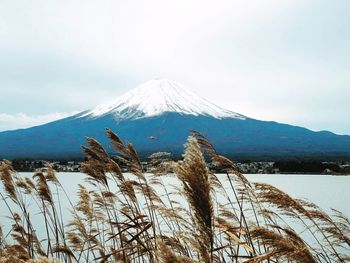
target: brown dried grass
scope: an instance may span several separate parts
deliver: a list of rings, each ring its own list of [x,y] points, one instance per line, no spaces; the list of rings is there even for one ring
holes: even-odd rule
[[[10,238],[4,236],[0,227],[0,262],[166,262],[345,262],[349,261],[350,247],[350,222],[341,212],[334,210],[334,215],[329,215],[310,201],[295,199],[275,187],[265,184],[252,184],[240,173],[229,159],[218,154],[212,144],[201,133],[193,131],[187,142],[183,160],[176,162],[166,153],[156,153],[151,156],[152,174],[145,174],[139,158],[132,144],[123,142],[119,136],[108,129],[107,134],[118,155],[111,157],[101,144],[92,138],[87,138],[87,146],[83,147],[87,159],[80,169],[86,174],[86,184],[78,186],[78,202],[70,207],[72,217],[69,222],[64,222],[60,200],[66,198],[70,201],[50,164],[36,171],[32,179],[19,177],[13,169],[9,161],[0,162],[0,178],[4,191],[0,192],[1,202],[8,212],[8,216],[13,222]],[[45,230],[39,237],[36,230],[37,222],[33,221],[31,212],[33,204],[40,213]],[[216,175],[209,171],[209,166],[222,169],[227,175]],[[164,181],[174,176],[182,186],[171,186]],[[125,175],[122,171],[120,164],[128,167],[131,174]],[[289,227],[299,221],[299,233]],[[314,241],[310,243],[310,235]]]

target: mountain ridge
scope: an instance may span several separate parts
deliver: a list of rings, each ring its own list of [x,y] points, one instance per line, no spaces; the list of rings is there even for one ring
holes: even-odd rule
[[[311,158],[326,160],[333,159],[350,160],[350,135],[337,135],[327,131],[315,132],[305,128],[271,121],[261,121],[224,109],[194,95],[180,97],[189,100],[194,99],[188,103],[169,95],[161,96],[157,101],[157,92],[161,92],[156,84],[155,91],[149,97],[140,101],[139,97],[134,98],[132,92],[112,103],[103,104],[92,109],[67,118],[31,128],[4,132],[0,132],[0,158],[12,159],[17,158],[67,158],[84,157],[80,147],[85,144],[85,136],[92,137],[100,141],[109,152],[114,152],[105,133],[105,128],[109,128],[118,133],[122,139],[133,143],[141,156],[145,157],[149,154],[160,151],[172,152],[176,157],[183,152],[183,145],[186,141],[190,129],[202,132],[214,145],[218,151],[232,158],[248,158],[253,160]],[[151,84],[165,82],[160,80],[140,87],[146,88]],[[137,94],[149,93],[147,88],[142,92]],[[187,105],[184,110],[179,105]],[[166,81],[167,86],[170,81]]]

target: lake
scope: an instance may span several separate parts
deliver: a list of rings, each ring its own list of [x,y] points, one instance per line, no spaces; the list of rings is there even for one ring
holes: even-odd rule
[[[301,175],[279,174],[270,175],[264,174],[249,174],[245,176],[252,182],[261,182],[270,184],[279,188],[289,194],[290,196],[298,198],[306,198],[312,201],[329,213],[331,207],[341,211],[350,218],[350,176],[309,175]],[[78,188],[78,184],[82,184],[86,185],[86,182],[84,181],[85,175],[81,173],[58,173],[57,176],[70,199],[73,204],[77,202],[77,197],[76,193]],[[5,235],[10,229],[10,221],[6,218],[8,215],[8,210],[1,200],[0,211],[0,224],[3,226]],[[65,218],[70,217],[70,211],[71,207],[64,197],[60,198],[63,208],[63,215]],[[170,177],[165,180],[169,187],[176,182],[175,178]],[[19,176],[32,177],[33,173],[19,173]],[[218,174],[218,177],[225,181],[226,176]],[[34,218],[37,212],[33,211],[32,214]]]
[[[326,211],[330,211],[330,207],[341,211],[350,217],[350,176],[311,175],[281,174],[247,174],[246,176],[250,182],[261,182],[270,184],[279,188],[294,198],[306,198],[314,202]],[[85,174],[80,173],[59,173],[58,178],[66,190],[74,196],[77,189],[77,185],[84,183]],[[29,177],[31,173],[20,173]],[[219,178],[226,176],[218,174]]]

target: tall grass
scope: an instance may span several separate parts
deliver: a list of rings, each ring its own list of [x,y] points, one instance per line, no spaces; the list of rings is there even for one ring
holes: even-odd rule
[[[350,222],[341,212],[334,210],[334,215],[329,215],[310,201],[295,199],[271,185],[250,182],[239,172],[231,161],[217,153],[211,143],[200,133],[193,131],[186,144],[183,159],[178,162],[172,161],[167,153],[156,153],[151,156],[152,169],[145,173],[135,149],[130,143],[124,143],[112,130],[107,130],[107,135],[117,154],[111,157],[99,142],[91,138],[87,138],[87,146],[83,148],[87,158],[80,170],[86,174],[86,184],[78,186],[78,202],[70,205],[71,218],[68,223],[63,216],[61,200],[66,199],[71,202],[50,164],[36,171],[31,179],[20,177],[13,169],[9,161],[0,162],[0,178],[4,189],[0,192],[1,204],[7,211],[7,216],[12,222],[11,232],[5,237],[0,227],[0,262],[168,262],[346,262],[350,261]],[[216,175],[207,167],[214,167],[225,171],[223,175]],[[120,163],[128,167],[131,174],[123,174]],[[171,187],[167,180],[177,180],[177,184]],[[40,221],[34,216],[32,211],[39,211]],[[38,233],[38,225],[45,230]]]

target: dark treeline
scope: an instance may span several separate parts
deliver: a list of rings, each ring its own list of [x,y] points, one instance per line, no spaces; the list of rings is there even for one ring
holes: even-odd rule
[[[274,173],[285,173],[308,174],[350,174],[350,162],[333,162],[311,161],[291,161],[259,162],[246,160],[241,162],[235,162],[239,170],[244,173],[263,173],[267,174]],[[15,159],[11,161],[12,165],[16,171],[25,172],[32,172],[39,168],[44,167],[46,162],[50,162],[56,171],[71,172],[79,172],[81,163],[84,162],[84,158],[75,158],[77,159],[65,160],[43,160],[21,159]],[[146,171],[148,169],[153,165],[149,161],[149,159],[145,159],[142,163]],[[128,170],[122,163],[120,165],[123,169]],[[213,169],[214,172],[220,173],[221,171]],[[118,163],[120,161],[114,160]]]
[[[329,173],[350,174],[350,164],[348,163],[343,162],[339,163],[331,162],[304,161],[279,161],[274,163],[274,167],[278,169],[280,173],[313,173],[311,174]]]

